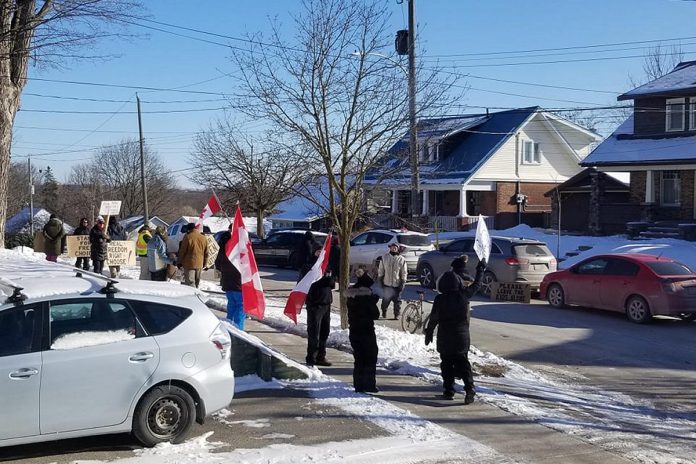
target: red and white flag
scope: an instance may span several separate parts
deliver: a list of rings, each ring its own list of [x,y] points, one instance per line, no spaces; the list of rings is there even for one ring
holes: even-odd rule
[[[199,218],[196,223],[196,228],[199,229],[205,219],[214,215],[223,209],[222,208],[215,194],[213,194],[210,198],[200,214]]]
[[[289,296],[283,313],[297,324],[297,314],[299,314],[304,304],[311,285],[322,278],[328,265],[331,246],[332,233],[329,233],[324,244],[320,254],[317,260],[309,271],[297,284]]]
[[[259,319],[263,319],[265,310],[265,299],[258,269],[253,252],[252,248],[239,206],[237,206],[232,227],[230,240],[226,244],[225,252],[229,260],[239,271],[241,276],[243,308],[245,313],[253,316]]]

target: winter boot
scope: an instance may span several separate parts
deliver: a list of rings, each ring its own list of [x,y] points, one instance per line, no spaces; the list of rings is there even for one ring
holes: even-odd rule
[[[382,318],[382,319],[386,319],[387,318],[387,314],[386,310],[382,310],[381,314]]]
[[[443,393],[443,398],[449,400],[453,400],[455,395],[455,392],[451,390],[445,390]]]
[[[324,358],[320,358],[316,360],[315,364],[319,366],[323,366],[327,367],[332,366],[332,363],[327,360]]]
[[[464,404],[466,405],[470,404],[474,402],[474,398],[476,394],[474,390],[467,390],[465,394]]]

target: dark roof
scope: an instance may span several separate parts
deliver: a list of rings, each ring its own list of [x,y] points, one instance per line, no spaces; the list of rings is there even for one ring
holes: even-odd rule
[[[533,115],[542,109],[537,106],[484,114],[475,114],[441,118],[422,119],[418,124],[419,139],[447,139],[452,141],[453,145],[450,153],[441,161],[420,166],[422,184],[433,183],[462,183],[472,174]],[[393,160],[387,163],[388,169],[408,168],[408,138],[407,134],[388,151]],[[390,177],[395,180],[410,177],[410,172],[403,172]],[[376,176],[368,175],[368,179]]]
[[[680,62],[673,70],[665,75],[618,96],[619,101],[651,96],[662,96],[679,95],[683,93],[689,93],[696,89],[696,61]]]
[[[604,172],[598,171],[594,168],[591,167],[584,169],[574,176],[545,193],[544,196],[551,197],[556,190],[565,191],[585,191],[589,192],[591,188],[591,174],[597,171],[597,175],[601,177],[604,184],[604,189],[607,190],[628,192],[630,190],[629,186],[619,180]]]

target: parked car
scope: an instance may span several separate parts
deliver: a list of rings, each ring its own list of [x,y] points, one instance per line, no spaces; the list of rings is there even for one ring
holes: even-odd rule
[[[154,296],[162,288],[154,288],[149,296],[146,290],[158,284],[132,281],[104,287],[102,281],[86,277],[53,277],[49,286],[62,289],[63,294],[46,296],[46,278],[21,279],[21,290],[0,285],[4,295],[13,294],[0,305],[0,389],[3,407],[0,425],[0,447],[84,436],[130,432],[148,447],[164,441],[181,442],[194,422],[203,423],[205,417],[229,405],[233,397],[235,381],[230,364],[231,338],[220,322],[193,291],[177,291],[177,297]]]
[[[170,226],[167,230],[167,241],[166,241],[168,253],[178,253],[179,245],[185,234],[185,228],[188,224],[175,224]],[[210,234],[211,230],[209,227],[204,225],[202,233],[205,234]]]
[[[256,260],[259,265],[274,265],[298,269],[305,263],[300,263],[295,251],[305,239],[306,230],[302,229],[289,229],[287,230],[279,230],[271,234],[265,239],[253,244],[253,249]],[[318,246],[323,246],[326,238],[327,234],[321,232],[311,231]]]
[[[433,245],[427,235],[418,232],[384,229],[377,229],[364,232],[351,239],[350,260],[351,268],[364,267],[370,269],[377,266],[382,256],[387,253],[390,244],[395,243],[400,244],[401,254],[406,260],[409,273],[415,275],[419,256],[434,249]]]
[[[491,252],[486,271],[482,277],[481,286],[481,293],[489,296],[493,282],[524,283],[531,285],[532,290],[538,290],[545,275],[550,272],[556,271],[557,267],[556,259],[544,242],[528,239],[493,236],[492,241]],[[475,236],[470,236],[454,240],[436,250],[421,255],[418,261],[417,275],[421,285],[427,288],[434,288],[437,281],[442,274],[450,269],[450,265],[453,259],[462,255],[467,255],[468,263],[467,267],[473,278],[474,270],[479,260],[474,250]]]
[[[248,235],[250,240],[252,244],[253,245],[261,241],[261,240],[255,232],[248,232]],[[222,230],[215,233],[214,236],[215,241],[219,244],[222,236],[228,230]]]
[[[654,315],[663,315],[676,316],[686,320],[696,319],[696,273],[687,266],[670,258],[643,254],[600,254],[584,260],[564,270],[548,274],[542,283],[541,294],[553,307],[559,308],[570,304],[614,311],[624,312],[630,321],[638,323],[647,323]]]

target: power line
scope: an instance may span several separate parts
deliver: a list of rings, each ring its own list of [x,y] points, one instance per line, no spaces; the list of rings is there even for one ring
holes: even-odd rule
[[[118,103],[128,103],[133,101],[131,100],[120,100],[100,98],[91,98],[41,94],[29,92],[23,92],[22,96],[31,96],[45,98],[64,100],[95,102]],[[228,99],[221,98],[219,99],[184,100],[169,100],[165,101],[149,100],[141,100],[142,103],[155,104],[175,104],[198,103],[202,103],[226,101]]]
[[[104,111],[88,111],[66,110],[48,110],[28,109],[22,108],[18,111],[25,112],[58,114],[112,114],[112,112]],[[184,113],[216,111],[224,110],[230,108],[222,107],[215,108],[188,109],[172,110],[159,110],[143,111],[142,114],[161,114]],[[118,113],[125,115],[137,114],[137,111],[126,111]]]

